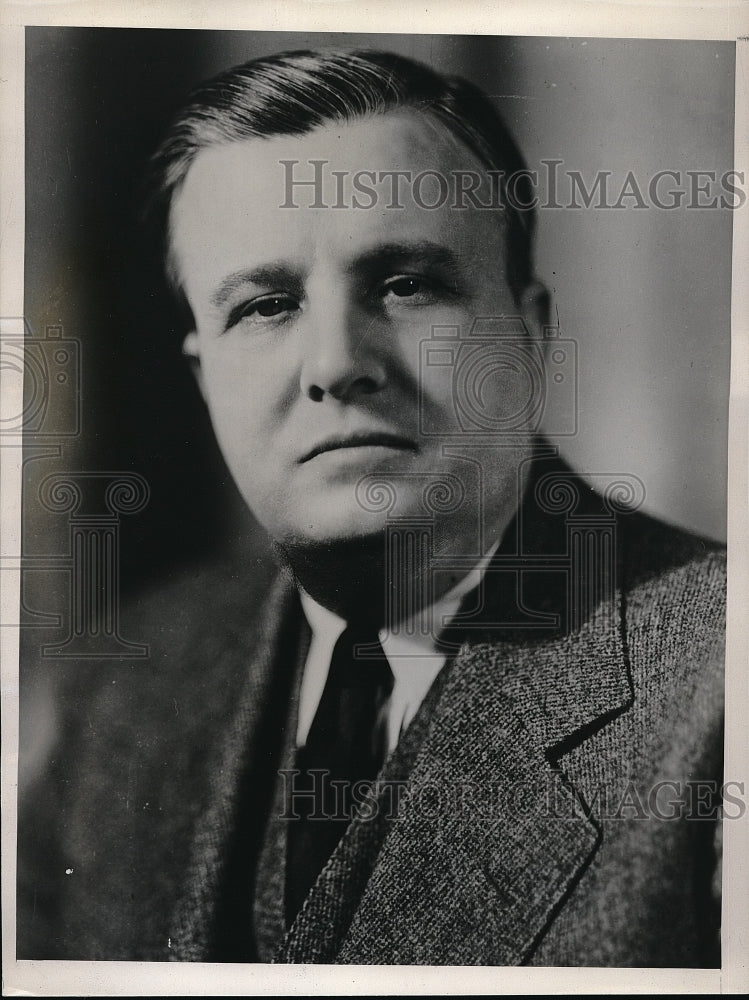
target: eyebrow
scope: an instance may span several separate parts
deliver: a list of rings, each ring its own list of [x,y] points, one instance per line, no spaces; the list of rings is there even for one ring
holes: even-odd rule
[[[210,296],[210,301],[213,306],[220,307],[224,305],[236,291],[248,284],[254,284],[268,287],[281,286],[301,292],[301,281],[297,270],[284,262],[274,262],[269,264],[240,270],[233,272],[224,278]]]
[[[411,262],[433,266],[439,266],[457,269],[460,265],[458,257],[451,249],[439,243],[423,240],[383,243],[361,254],[354,263],[353,269],[369,270],[386,265],[402,264]]]
[[[415,240],[381,244],[364,251],[347,267],[348,271],[369,273],[383,268],[411,263],[455,269],[460,269],[459,257],[449,248],[433,241]],[[288,287],[301,296],[302,290],[302,281],[298,270],[293,265],[280,261],[255,267],[237,270],[224,278],[210,296],[211,304],[215,307],[223,307],[234,293],[248,284],[253,284],[268,287]]]

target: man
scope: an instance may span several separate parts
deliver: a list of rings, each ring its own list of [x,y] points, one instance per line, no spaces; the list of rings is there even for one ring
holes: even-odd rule
[[[60,699],[68,711],[44,784],[27,792],[25,821],[37,848],[23,868],[20,957],[370,963],[696,966],[718,964],[716,835],[721,764],[723,560],[716,547],[639,514],[634,477],[599,477],[599,491],[580,481],[536,432],[546,390],[539,377],[546,349],[565,380],[565,347],[546,326],[547,296],[532,271],[530,197],[521,156],[489,101],[472,87],[404,59],[380,53],[301,52],[250,62],[197,89],[154,159],[170,275],[191,323],[184,339],[225,457],[246,503],[273,540],[283,571],[272,587],[244,560],[200,571],[143,600],[130,620],[152,647],[148,664],[101,665],[97,680]]]

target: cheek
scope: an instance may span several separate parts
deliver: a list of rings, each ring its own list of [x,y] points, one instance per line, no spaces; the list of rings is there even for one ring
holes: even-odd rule
[[[201,361],[205,390],[211,405],[217,409],[236,408],[238,414],[247,408],[269,412],[281,397],[284,391],[285,381],[283,360],[272,353],[248,350],[238,343],[216,344],[201,352]]]
[[[274,382],[254,364],[229,354],[208,354],[203,356],[202,369],[204,390],[213,425],[230,468],[249,457],[266,454],[271,441],[274,423]]]
[[[444,340],[431,342],[422,352],[420,403],[420,427],[424,435],[458,434],[462,440],[478,433],[478,443],[485,441],[486,434],[497,434],[500,438],[509,433],[526,432],[536,419],[543,400],[543,372],[533,352],[522,342],[500,343],[489,341],[480,346]]]

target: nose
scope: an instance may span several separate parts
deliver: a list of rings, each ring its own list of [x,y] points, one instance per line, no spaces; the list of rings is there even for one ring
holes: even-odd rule
[[[376,323],[354,304],[325,301],[309,311],[303,341],[303,357],[300,375],[300,386],[302,394],[314,402],[321,402],[327,398],[348,402],[360,397],[382,391],[387,381],[385,357],[382,344],[378,342]]]

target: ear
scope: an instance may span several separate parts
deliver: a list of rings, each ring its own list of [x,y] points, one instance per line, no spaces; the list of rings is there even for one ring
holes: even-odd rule
[[[549,325],[550,313],[550,295],[546,287],[539,281],[533,279],[524,289],[521,296],[520,305],[521,314],[532,338],[541,344],[545,345],[544,329]]]
[[[199,389],[204,399],[206,399],[206,395],[202,369],[200,361],[199,340],[198,335],[196,331],[191,331],[185,338],[182,345],[182,354],[187,358],[191,370],[196,380]]]

